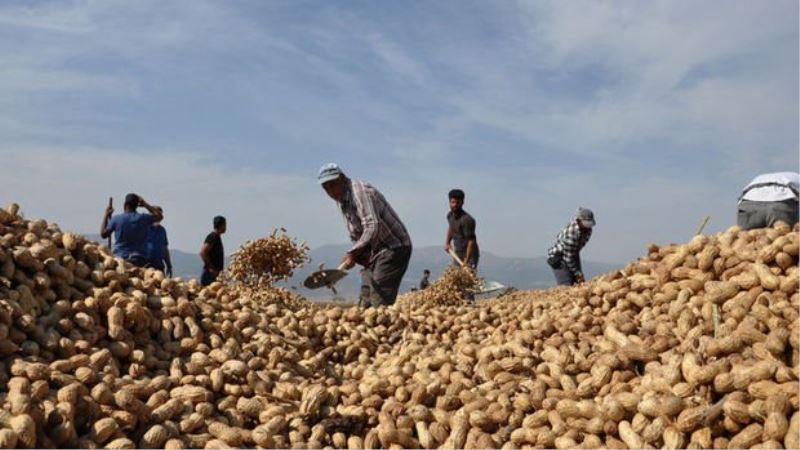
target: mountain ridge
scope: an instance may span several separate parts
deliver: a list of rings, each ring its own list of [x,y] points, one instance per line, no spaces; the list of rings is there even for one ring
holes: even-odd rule
[[[520,289],[538,289],[550,287],[555,284],[552,272],[546,262],[546,256],[528,257],[508,257],[496,255],[482,249],[478,270],[479,276],[485,279],[499,282],[509,287]],[[361,283],[358,268],[351,270],[347,277],[338,283],[336,296],[329,289],[309,290],[303,287],[303,280],[323,263],[329,268],[336,267],[349,245],[345,244],[325,244],[309,251],[310,262],[296,271],[290,279],[277,285],[288,288],[307,298],[321,300],[335,297],[351,300],[357,298]],[[427,246],[414,249],[409,266],[400,288],[400,292],[406,292],[418,286],[423,269],[431,269],[431,280],[435,280],[452,261],[440,246]],[[186,252],[178,249],[170,249],[173,266],[173,276],[186,279],[199,278],[202,264],[199,254]],[[623,264],[592,261],[584,261],[583,266],[588,278],[617,269]],[[86,238],[100,242],[105,242],[96,234],[87,234]],[[231,257],[226,256],[226,268]]]

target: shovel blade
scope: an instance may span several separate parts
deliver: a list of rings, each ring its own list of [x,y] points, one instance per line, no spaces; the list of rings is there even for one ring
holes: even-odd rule
[[[311,274],[304,282],[304,286],[309,289],[318,289],[324,287],[332,287],[336,283],[347,275],[346,271],[334,269],[330,269],[328,270],[318,271]]]

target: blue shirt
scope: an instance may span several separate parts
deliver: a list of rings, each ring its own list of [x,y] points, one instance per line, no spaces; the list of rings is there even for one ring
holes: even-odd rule
[[[133,256],[146,257],[146,244],[148,231],[153,222],[153,216],[149,214],[141,214],[137,212],[126,212],[113,216],[109,221],[107,227],[108,231],[114,232],[115,241],[113,247],[113,251],[114,255],[127,259]]]
[[[160,225],[154,225],[149,228],[147,236],[147,242],[146,246],[148,262],[154,267],[161,267],[165,258],[165,250],[168,245],[167,233],[164,227]]]

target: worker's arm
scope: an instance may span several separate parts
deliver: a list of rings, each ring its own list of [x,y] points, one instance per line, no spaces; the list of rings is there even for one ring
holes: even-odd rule
[[[202,246],[199,254],[204,264],[204,268],[208,271],[213,274],[217,273],[216,269],[212,265],[210,258],[211,243],[205,242]]]
[[[111,235],[112,231],[108,227],[108,223],[113,213],[113,208],[110,204],[106,209],[101,225],[100,230],[100,234],[103,239],[107,238]]]
[[[164,218],[163,214],[163,210],[159,207],[151,205],[142,198],[140,196],[139,206],[144,207],[153,217],[153,222],[160,222]]]
[[[463,261],[465,265],[469,265],[476,245],[476,240],[472,239],[468,241],[466,250],[465,255],[464,261]]]
[[[449,254],[451,250],[451,244],[453,236],[453,231],[449,224],[448,223],[448,227],[447,231],[445,244],[444,248],[445,252]]]
[[[353,197],[357,208],[357,212],[361,222],[362,230],[362,234],[353,246],[345,255],[342,262],[347,270],[355,264],[356,259],[372,241],[378,233],[378,219],[373,197],[367,189],[354,184],[353,193]]]
[[[468,216],[468,219],[465,224],[465,235],[468,240],[464,260],[464,264],[468,265],[475,250],[476,244],[476,237],[475,233],[476,225],[475,220]]]

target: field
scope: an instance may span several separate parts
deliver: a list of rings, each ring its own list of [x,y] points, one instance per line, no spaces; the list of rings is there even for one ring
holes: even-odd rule
[[[403,294],[393,307],[362,309],[310,302],[271,283],[289,275],[302,262],[303,249],[286,236],[272,235],[241,251],[226,281],[203,288],[196,283],[167,279],[159,271],[134,269],[110,254],[108,249],[42,220],[22,219],[15,204],[0,213],[0,448],[326,448],[798,448],[800,334],[798,280],[798,232],[781,223],[770,229],[743,231],[735,227],[714,236],[698,236],[685,244],[651,245],[639,260],[575,287],[518,292],[469,306],[462,297],[477,282],[469,272],[449,270],[426,291]]]

